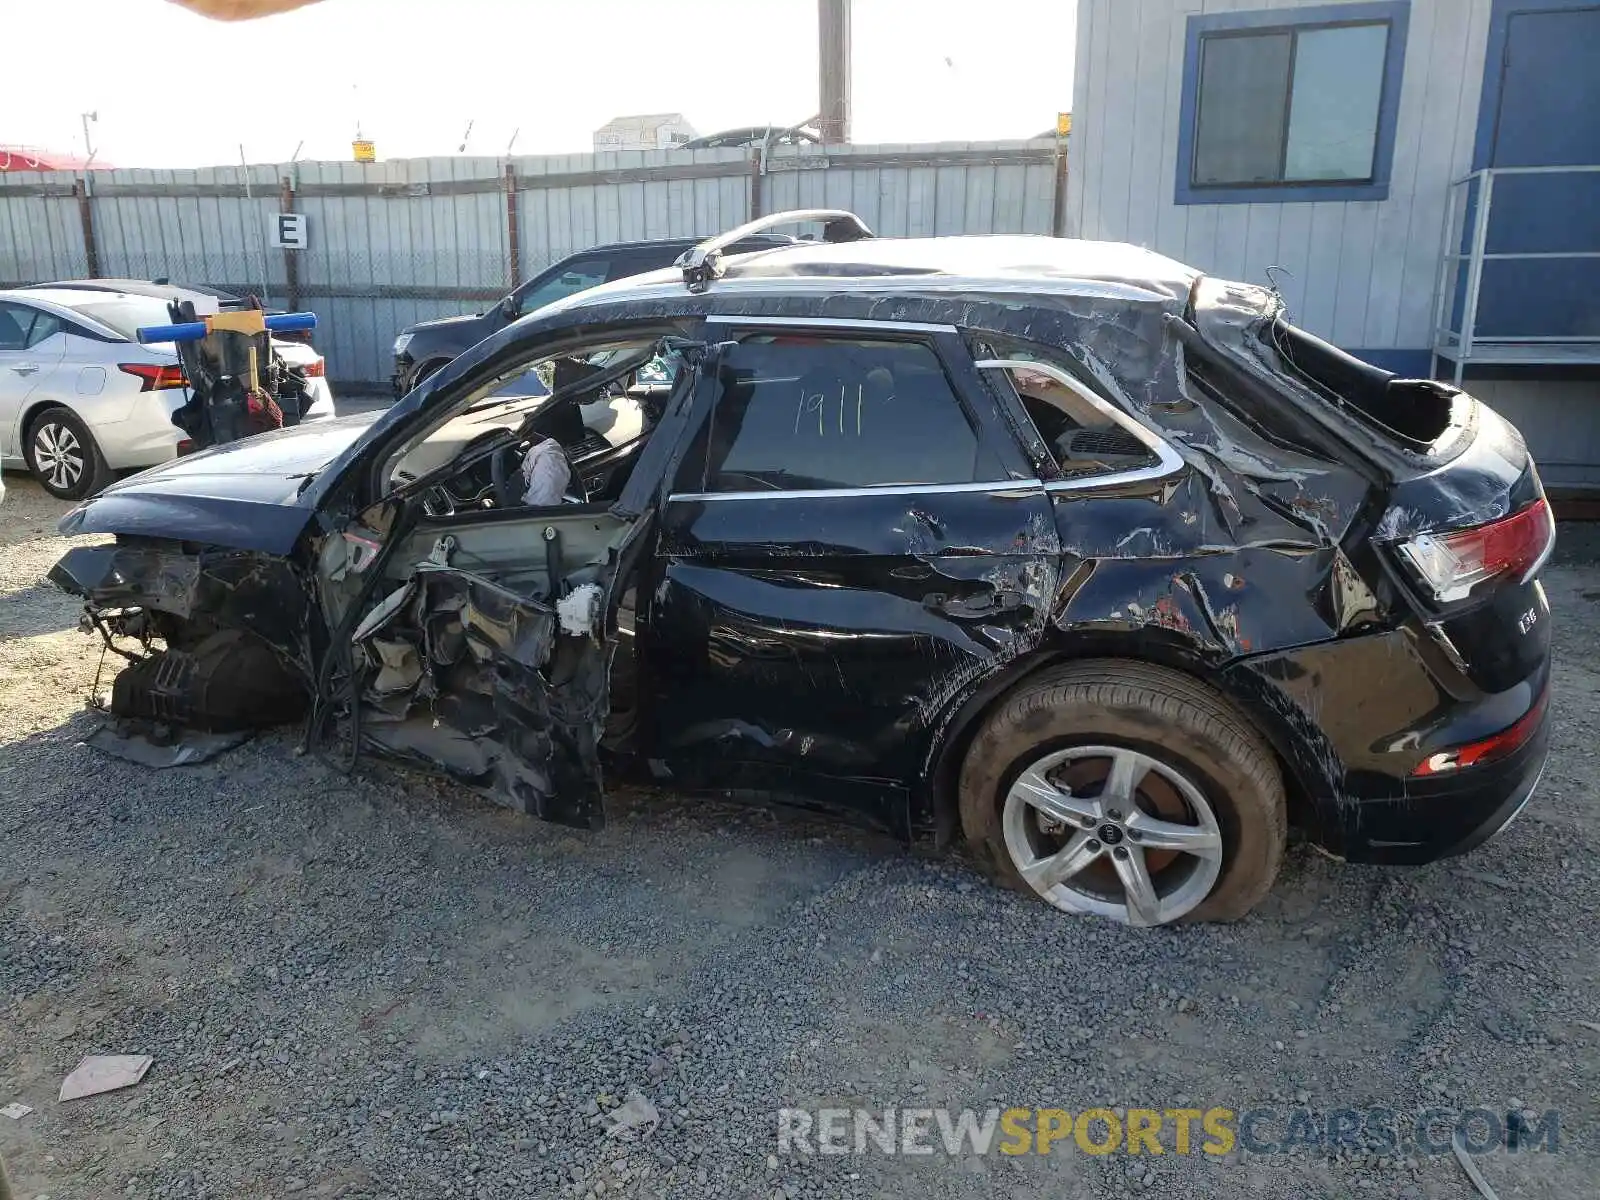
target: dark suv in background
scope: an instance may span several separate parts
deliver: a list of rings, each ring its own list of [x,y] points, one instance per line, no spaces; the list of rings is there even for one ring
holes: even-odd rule
[[[486,312],[418,322],[399,332],[394,344],[395,365],[392,380],[395,396],[401,396],[468,348],[521,317],[549,303],[603,283],[665,268],[703,239],[693,237],[602,245],[563,258],[515,289]],[[794,238],[773,236],[748,238],[731,251],[740,253],[794,244]]]

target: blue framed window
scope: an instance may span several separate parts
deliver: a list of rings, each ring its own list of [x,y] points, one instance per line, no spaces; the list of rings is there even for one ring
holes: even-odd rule
[[[1175,196],[1177,204],[1206,204],[1385,199],[1388,194],[1409,12],[1409,0],[1374,2],[1189,16],[1188,20]]]

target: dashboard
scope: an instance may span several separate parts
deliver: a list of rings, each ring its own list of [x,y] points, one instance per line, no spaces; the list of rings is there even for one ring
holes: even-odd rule
[[[461,461],[461,469],[427,491],[423,501],[426,512],[435,516],[495,507],[495,459],[501,455],[501,472],[518,470],[527,445],[512,440],[520,425],[548,399],[547,395],[514,398],[459,415],[407,452],[396,466],[392,480],[400,487]],[[614,476],[631,464],[653,424],[651,399],[657,388],[640,386],[625,393],[607,394],[579,407],[583,434],[562,446],[573,468],[573,481],[566,498],[571,503],[614,498],[621,485]]]

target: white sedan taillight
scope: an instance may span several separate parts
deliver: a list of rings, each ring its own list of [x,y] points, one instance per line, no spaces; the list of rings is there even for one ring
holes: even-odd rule
[[[1477,585],[1504,576],[1515,576],[1519,582],[1528,582],[1543,566],[1554,547],[1555,522],[1547,500],[1542,497],[1517,512],[1495,522],[1455,532],[1422,534],[1402,544],[1399,548],[1442,604],[1466,598]]]
[[[188,387],[188,382],[179,364],[124,363],[118,365],[120,370],[141,379],[140,392],[146,392]]]

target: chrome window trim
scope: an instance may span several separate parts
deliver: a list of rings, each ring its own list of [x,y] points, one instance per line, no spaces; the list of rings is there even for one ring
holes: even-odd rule
[[[1046,486],[1038,479],[975,482],[958,484],[889,484],[866,487],[828,488],[804,490],[701,492],[670,493],[667,502],[693,502],[758,499],[783,499],[860,497],[882,495],[932,494],[1032,491],[1039,491]]]
[[[953,334],[958,331],[954,325],[942,324],[888,321],[853,318],[820,318],[719,314],[709,314],[703,319],[708,323],[737,325],[795,327],[876,331]]]
[[[1131,415],[1121,410],[1062,369],[1047,362],[1030,359],[984,359],[975,361],[974,366],[980,370],[1017,368],[1041,371],[1072,391],[1137,439],[1159,460],[1155,465],[1120,472],[1054,481],[1042,484],[1047,492],[1078,491],[1161,479],[1184,467],[1184,460],[1166,441]]]

